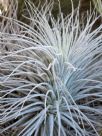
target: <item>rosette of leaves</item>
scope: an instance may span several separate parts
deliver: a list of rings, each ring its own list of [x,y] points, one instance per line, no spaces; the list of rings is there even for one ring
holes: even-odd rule
[[[78,14],[73,17],[73,13],[65,18],[64,18],[62,13],[59,9],[59,15],[56,21],[52,14],[53,3],[46,3],[40,10],[30,3],[28,3],[28,11],[30,14],[30,23],[31,24],[27,25],[19,21],[13,19],[13,23],[20,28],[18,33],[0,33],[0,46],[4,46],[9,49],[2,52],[0,47],[0,116],[0,125],[5,127],[0,129],[1,134],[6,131],[12,129],[13,131],[18,129],[20,133],[17,133],[17,136],[99,136],[98,132],[102,126],[102,35],[100,34],[102,29],[102,25],[95,30],[91,31],[93,25],[96,19],[94,19],[92,23],[90,23],[92,15],[87,18],[87,22],[85,26],[80,28],[79,19]],[[8,20],[12,22],[12,18]]]

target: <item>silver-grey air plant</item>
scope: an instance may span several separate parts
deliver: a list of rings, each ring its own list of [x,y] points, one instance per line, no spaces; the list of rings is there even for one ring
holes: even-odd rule
[[[30,26],[11,18],[7,19],[12,22],[18,27],[19,32],[15,33],[6,33],[0,32],[0,46],[5,48],[0,48],[0,124],[2,128],[0,132],[2,134],[10,129],[14,130],[19,129],[20,131],[15,135],[20,136],[99,136],[98,133],[102,126],[102,35],[100,34],[102,29],[102,24],[95,30],[91,32],[95,20],[90,24],[92,15],[89,15],[86,25],[82,28],[80,28],[79,18],[77,14],[73,19],[73,13],[64,18],[62,13],[60,11],[57,20],[55,20],[51,12],[53,3],[48,3],[40,10],[36,8],[30,3],[26,4],[31,8],[32,13],[30,13]]]

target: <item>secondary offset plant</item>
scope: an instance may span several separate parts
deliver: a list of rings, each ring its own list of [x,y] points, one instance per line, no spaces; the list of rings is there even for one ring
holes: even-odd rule
[[[1,134],[6,131],[10,129],[13,131],[17,129],[20,130],[18,136],[95,136],[99,136],[98,133],[99,130],[102,126],[102,34],[101,36],[102,25],[98,28],[92,32],[92,27],[96,19],[91,23],[92,19],[91,15],[87,18],[87,22],[85,26],[80,28],[78,13],[73,18],[73,13],[65,19],[59,9],[59,15],[56,21],[53,17],[51,12],[53,3],[46,3],[40,10],[36,8],[30,3],[28,3],[29,10],[30,16],[30,24],[29,26],[19,21],[8,18],[8,20],[14,23],[17,28],[19,27],[19,32],[15,33],[0,33],[0,46],[6,48],[0,48],[1,52],[0,53],[0,123],[3,127],[0,131]]]

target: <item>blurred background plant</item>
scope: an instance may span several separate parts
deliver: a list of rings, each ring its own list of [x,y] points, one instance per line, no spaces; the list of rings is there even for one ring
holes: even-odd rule
[[[73,2],[74,8],[77,8],[80,2],[80,14],[88,11],[89,9],[90,11],[90,6],[94,5],[98,12],[102,13],[102,7],[101,0],[72,0]],[[63,11],[64,16],[68,15],[71,11],[72,7],[71,4],[71,0],[53,0],[54,2],[54,6],[53,11],[52,11],[55,17],[56,17],[59,11],[59,8],[58,3],[60,2],[62,13]],[[24,22],[25,20],[23,16],[21,15],[28,15],[26,10],[25,10],[26,8],[25,3],[24,1],[26,0],[18,0],[18,11],[17,13],[18,19]],[[12,0],[4,0],[0,0],[0,9],[1,13],[6,11],[6,13],[9,8],[11,2],[12,3],[13,3]],[[39,7],[43,5],[45,1],[46,0],[29,0],[35,4],[35,6],[41,5]],[[48,2],[50,1],[52,0],[48,0]],[[92,3],[93,1],[93,5]],[[13,0],[14,1],[16,0]]]
[[[58,3],[60,2],[62,13],[63,11],[64,16],[68,15],[71,11],[72,10],[71,1],[72,0],[53,0],[54,2],[54,7],[52,12],[54,16],[55,17],[56,17],[59,11],[59,4]],[[19,0],[18,3],[18,19],[22,21],[24,20],[23,16],[21,15],[27,15],[27,11],[26,13],[25,8],[26,10],[25,6],[25,2],[24,1],[26,0]],[[45,0],[31,0],[31,2],[33,2],[35,6],[39,6],[39,9],[45,2]],[[79,0],[73,0],[74,9],[75,7],[76,9],[79,3]],[[51,0],[48,0],[49,3]]]
[[[80,7],[82,11],[85,11],[89,9],[92,1],[96,9],[99,13],[102,13],[102,1],[100,0],[73,0],[74,5],[75,9],[78,5],[80,1],[81,5],[81,7]],[[62,11],[64,14],[65,15],[66,15],[71,12],[71,0],[54,0],[54,6],[53,13],[56,15],[58,12],[58,1],[60,1]],[[21,14],[23,13],[25,5],[25,1],[24,3],[25,0],[18,0],[18,5],[19,3],[18,9],[19,7],[18,13],[18,17],[21,18]],[[9,1],[12,1],[10,0],[0,0],[0,10],[3,11],[1,10],[7,11],[7,7],[10,5],[8,5]],[[30,0],[36,5],[38,5],[40,3],[41,6],[45,1],[43,0],[42,1],[38,0]],[[49,1],[51,0],[47,0]]]
[[[100,0],[93,0],[93,3],[97,11],[102,15],[102,1]]]
[[[14,32],[12,33],[18,33],[18,29],[15,24],[15,30],[13,29],[14,27],[13,19],[17,19],[18,8],[18,4],[17,0],[0,0],[0,9],[1,13],[0,20],[0,32],[5,32],[10,33]]]
[[[8,0],[0,0],[0,14],[2,14],[2,12],[7,11],[8,4]]]

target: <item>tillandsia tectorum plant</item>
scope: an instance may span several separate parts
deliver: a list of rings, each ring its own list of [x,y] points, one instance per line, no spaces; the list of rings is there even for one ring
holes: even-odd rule
[[[95,19],[91,24],[90,21],[92,20],[90,15],[84,28],[80,28],[79,19],[78,14],[73,17],[73,14],[63,19],[63,15],[59,9],[59,15],[57,21],[53,18],[51,11],[53,3],[46,4],[40,10],[36,8],[30,3],[28,3],[30,17],[29,19],[31,23],[29,26],[21,22],[14,20],[13,21],[20,29],[18,33],[0,33],[0,46],[4,46],[8,50],[4,50],[0,52],[0,125],[4,126],[4,128],[0,130],[0,134],[10,129],[15,130],[17,129],[21,131],[16,136],[95,136],[99,136],[98,132],[102,125],[102,37],[101,33],[102,25],[95,30],[91,32]],[[8,21],[12,21],[9,17]]]

